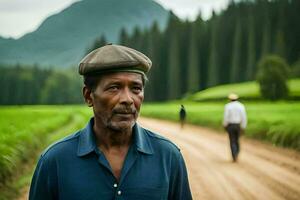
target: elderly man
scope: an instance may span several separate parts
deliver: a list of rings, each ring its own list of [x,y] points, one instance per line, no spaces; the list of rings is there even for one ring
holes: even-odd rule
[[[150,131],[143,128],[136,123],[140,108],[144,98],[144,89],[147,73],[151,67],[151,61],[143,54],[133,49],[117,45],[106,45],[88,54],[81,62],[79,66],[79,73],[84,76],[83,96],[87,105],[93,109],[94,115],[85,128],[51,146],[42,154],[35,171],[32,181],[29,198],[31,200],[110,200],[114,199],[135,200],[153,200],[157,199],[184,200],[192,199],[184,160],[178,148],[170,141]]]
[[[230,145],[232,156],[233,162],[237,162],[238,155],[240,150],[239,141],[240,132],[246,128],[247,122],[247,118],[245,108],[243,104],[238,101],[238,95],[234,93],[232,93],[228,95],[228,99],[231,101],[225,105],[224,114],[223,125],[224,127],[227,131],[229,135]]]

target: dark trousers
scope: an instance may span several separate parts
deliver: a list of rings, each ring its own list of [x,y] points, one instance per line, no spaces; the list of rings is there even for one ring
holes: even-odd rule
[[[239,143],[240,129],[240,125],[238,124],[229,124],[226,128],[227,131],[229,135],[230,145],[233,161],[236,161],[238,154],[240,150]]]

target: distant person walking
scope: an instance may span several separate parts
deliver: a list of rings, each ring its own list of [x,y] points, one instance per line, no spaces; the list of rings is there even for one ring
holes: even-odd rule
[[[234,162],[238,161],[237,160],[240,149],[239,142],[239,137],[242,131],[246,128],[247,122],[247,118],[245,108],[243,104],[238,101],[238,97],[239,98],[237,94],[232,93],[228,95],[228,99],[231,101],[225,105],[224,114],[223,125],[229,135],[230,145],[233,161]]]
[[[186,111],[184,106],[182,104],[179,112],[179,115],[181,127],[181,130],[183,128],[186,120]]]

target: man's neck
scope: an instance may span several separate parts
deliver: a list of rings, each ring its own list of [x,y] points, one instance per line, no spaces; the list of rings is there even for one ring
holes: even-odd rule
[[[93,128],[95,135],[98,148],[99,148],[106,158],[108,162],[117,181],[119,181],[121,176],[121,173],[125,159],[132,141],[132,128],[131,128],[127,130],[118,131],[107,128],[100,127],[95,123],[93,127]]]
[[[97,123],[95,123],[93,128],[95,135],[97,143],[97,146],[103,150],[105,149],[108,150],[112,148],[121,148],[130,146],[130,145],[132,141],[132,128],[123,130],[114,130],[107,128],[100,127],[95,124]]]

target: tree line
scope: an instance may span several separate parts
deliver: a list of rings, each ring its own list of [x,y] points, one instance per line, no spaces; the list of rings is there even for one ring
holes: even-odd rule
[[[3,105],[10,105],[33,104],[74,104],[83,103],[81,92],[82,81],[76,71],[72,69],[64,70],[64,71],[40,68],[38,65],[32,66],[22,66],[18,65],[14,66],[6,66],[0,65],[0,83],[1,87],[0,104]]]
[[[166,30],[160,30],[156,22],[150,29],[141,30],[138,26],[130,32],[123,28],[120,32],[119,43],[139,50],[151,58],[153,66],[148,75],[149,81],[146,87],[146,101],[159,101],[180,98],[191,93],[221,84],[232,83],[255,80],[257,69],[257,63],[269,54],[274,54],[284,59],[291,66],[293,76],[300,77],[300,28],[299,24],[300,18],[300,0],[249,0],[236,3],[232,1],[226,9],[218,14],[214,13],[209,20],[204,21],[199,14],[195,21],[183,21],[171,12]],[[63,70],[43,69],[36,65],[31,67],[18,65],[13,67],[0,66],[0,82],[2,87],[0,99],[0,104],[47,104],[82,103],[81,90],[82,82],[75,69]],[[89,52],[110,42],[102,35],[94,41],[93,45],[86,51]]]
[[[171,13],[166,30],[160,31],[156,22],[149,30],[142,30],[137,26],[130,35],[125,28],[121,30],[119,43],[140,50],[150,57],[153,62],[153,67],[150,72],[149,77],[150,81],[147,87],[146,96],[148,100],[156,101],[179,98],[190,93],[220,84],[233,83],[254,80],[256,75],[257,67],[257,63],[264,57],[270,54],[274,54],[279,56],[286,60],[291,66],[297,66],[298,74],[299,77],[300,36],[300,28],[299,24],[300,18],[300,0],[257,0],[253,1],[242,1],[238,3],[231,1],[227,9],[218,14],[214,13],[209,21],[203,21],[200,13],[194,22],[180,20],[177,16]],[[90,50],[106,44],[105,36],[102,36],[96,40]]]

